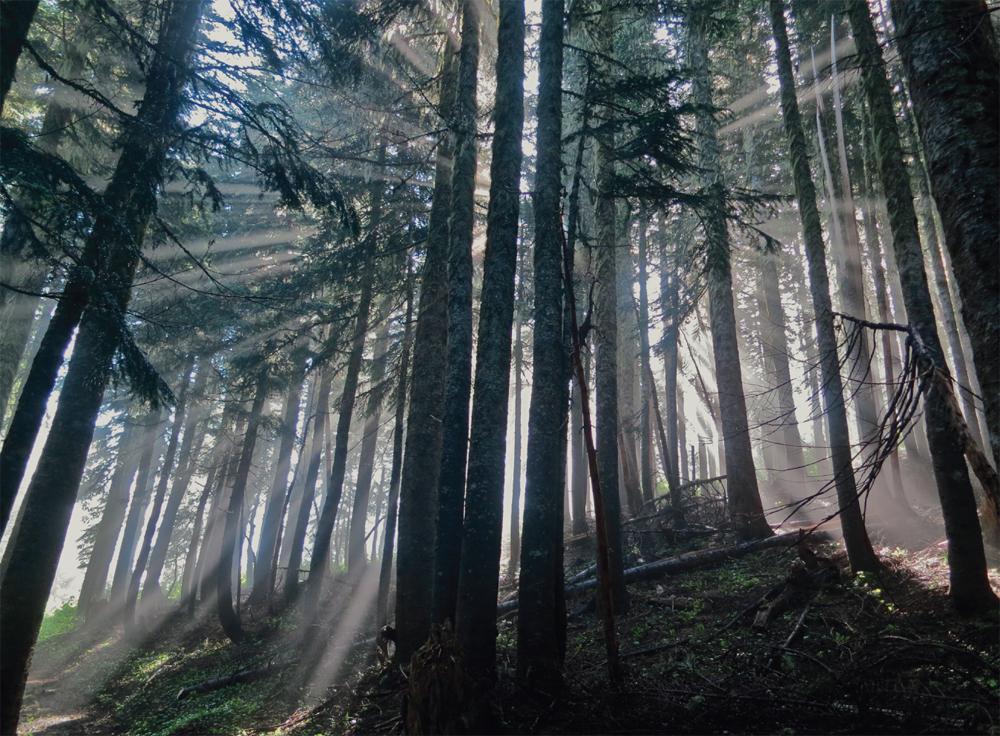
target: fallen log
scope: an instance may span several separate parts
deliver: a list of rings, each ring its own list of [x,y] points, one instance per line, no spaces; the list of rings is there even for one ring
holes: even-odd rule
[[[242,670],[234,673],[206,680],[196,685],[184,688],[179,691],[176,699],[181,700],[192,694],[201,694],[210,692],[233,685],[253,681],[290,666],[296,665],[300,661],[296,658],[267,665],[263,667]]]
[[[771,548],[795,545],[800,537],[798,531],[726,547],[717,547],[692,552],[629,569],[624,572],[625,582],[632,583],[654,579],[670,574],[685,572]],[[565,592],[567,596],[597,587],[597,581],[592,579],[565,586]],[[497,605],[497,614],[501,615],[518,608],[518,599]]]

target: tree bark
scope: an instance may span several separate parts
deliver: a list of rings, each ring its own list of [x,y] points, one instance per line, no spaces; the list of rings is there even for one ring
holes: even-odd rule
[[[641,405],[641,452],[640,471],[643,502],[650,502],[655,494],[653,467],[653,446],[651,412],[651,392],[650,379],[652,375],[650,359],[648,290],[647,282],[648,272],[647,237],[647,210],[643,207],[640,211],[638,227],[639,227],[638,248],[639,269],[638,280],[639,286],[638,323],[640,346],[640,363],[642,392]]]
[[[495,102],[490,191],[470,439],[464,527],[455,624],[467,671],[474,677],[495,675],[497,633],[495,611],[498,588],[503,525],[503,501],[513,322],[515,303],[515,277],[517,266],[520,187],[522,152],[525,13],[523,0],[509,0],[499,6],[496,73],[497,87]],[[519,356],[515,357],[515,370],[519,369]]]
[[[1000,606],[1000,601],[990,587],[980,525],[974,495],[964,457],[965,437],[953,427],[952,410],[960,416],[937,331],[920,244],[916,214],[891,99],[891,94],[867,5],[852,0],[848,6],[858,51],[868,62],[862,66],[862,80],[871,111],[878,167],[884,190],[894,243],[895,259],[909,322],[917,332],[934,366],[935,377],[925,395],[925,408],[928,439],[949,542],[948,555],[951,572],[951,598],[961,613],[979,613]]]
[[[985,0],[891,0],[890,7],[897,30],[897,44],[903,64],[927,162],[933,195],[940,215],[962,303],[962,315],[970,340],[985,407],[989,440],[995,458],[1000,458],[1000,248],[1000,221],[1000,109],[993,103],[1000,83],[1000,53]]]
[[[433,201],[429,223],[414,343],[412,389],[407,426],[420,431],[407,431],[398,516],[397,592],[396,607],[397,662],[408,663],[413,653],[425,643],[430,632],[431,608],[428,592],[433,591],[436,525],[437,491],[441,463],[445,360],[447,337],[447,294],[448,219],[452,197],[451,174],[454,143],[450,132],[445,131],[438,143]],[[449,42],[442,65],[439,110],[440,119],[450,120],[455,99],[457,79],[457,49]]]
[[[560,212],[562,125],[563,0],[543,0],[539,50],[538,134],[534,202],[535,239],[534,260],[535,290],[534,294],[533,379],[529,409],[521,573],[518,594],[522,603],[517,632],[517,674],[543,690],[556,689],[561,681],[562,654],[560,650],[557,588],[563,587],[561,559],[563,522],[563,489],[559,467],[566,459],[560,456],[559,428],[566,415],[568,395],[563,358],[563,239]]]
[[[13,83],[18,60],[39,4],[39,0],[21,0],[19,1],[6,1],[0,4],[0,60],[0,114],[2,114],[7,95]]]
[[[452,127],[455,143],[455,164],[452,180],[452,200],[448,253],[448,321],[447,358],[444,393],[443,440],[438,489],[438,511],[432,608],[432,622],[440,624],[449,619],[454,620],[459,579],[467,452],[469,439],[469,404],[471,391],[472,329],[472,245],[476,164],[476,95],[480,38],[480,3],[476,0],[463,0],[461,43],[456,99]]]
[[[817,329],[823,400],[828,422],[835,484],[840,508],[841,522],[851,567],[856,570],[877,570],[881,567],[868,538],[858,501],[857,487],[851,462],[851,451],[839,364],[823,242],[818,209],[806,151],[805,139],[798,107],[784,15],[783,0],[770,0],[770,16],[776,47],[776,57],[781,88],[781,101],[785,130],[788,141],[810,275],[811,288]]]

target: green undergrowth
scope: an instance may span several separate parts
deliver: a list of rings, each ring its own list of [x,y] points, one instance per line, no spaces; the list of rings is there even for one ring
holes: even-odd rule
[[[489,696],[496,733],[1000,733],[1000,651],[996,620],[958,618],[946,598],[948,570],[943,550],[935,546],[919,552],[882,548],[885,573],[851,575],[840,547],[825,545],[813,548],[840,566],[841,581],[797,602],[763,629],[754,629],[754,604],[802,564],[794,550],[773,549],[632,587],[632,611],[616,618],[624,678],[609,684],[600,616],[585,609],[586,597],[569,599],[564,690],[546,694],[530,691],[515,677],[517,621],[513,615],[498,622],[498,679]],[[38,729],[43,734],[232,734],[290,736],[403,732],[402,702],[408,682],[398,665],[378,665],[369,649],[355,649],[329,688],[324,684],[309,692],[299,684],[297,668],[282,669],[255,681],[177,700],[178,691],[209,679],[295,656],[296,620],[291,616],[247,623],[254,638],[239,647],[225,639],[216,620],[171,622],[138,648],[115,636],[88,634],[82,626],[51,635],[38,646],[36,683],[29,686],[25,724],[44,724],[44,716],[59,712],[84,714],[73,726]],[[588,554],[568,551],[572,574],[591,564]],[[685,549],[648,551],[647,559]],[[52,617],[63,626],[69,618],[68,609]],[[516,583],[504,583],[502,595],[515,593]]]

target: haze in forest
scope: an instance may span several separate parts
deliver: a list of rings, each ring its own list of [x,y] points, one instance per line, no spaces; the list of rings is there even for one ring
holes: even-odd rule
[[[288,630],[290,676],[313,696],[362,671],[357,647],[407,671],[405,730],[490,732],[506,676],[542,694],[568,688],[567,622],[593,612],[608,682],[623,683],[619,630],[634,630],[641,586],[668,574],[686,553],[705,566],[770,549],[796,550],[803,566],[782,584],[801,595],[802,575],[822,575],[782,651],[791,649],[815,597],[848,579],[855,586],[938,549],[946,558],[949,601],[957,617],[995,616],[1000,529],[1000,142],[998,13],[986,0],[681,0],[659,3],[588,0],[27,0],[3,3],[0,49],[0,511],[1,733],[16,732],[35,646],[62,620],[71,636],[102,636],[132,650],[207,626],[238,649]],[[452,647],[459,698],[449,707],[426,705],[436,681],[426,657]],[[804,598],[770,592],[751,608],[760,611]],[[576,613],[571,596],[594,596]]]

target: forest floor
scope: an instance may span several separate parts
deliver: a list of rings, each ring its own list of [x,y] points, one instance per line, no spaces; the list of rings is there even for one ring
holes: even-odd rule
[[[756,604],[802,566],[795,547],[765,550],[701,569],[631,586],[632,612],[617,619],[624,677],[615,685],[608,682],[600,618],[586,596],[570,598],[564,687],[556,696],[530,691],[515,678],[516,613],[499,621],[498,681],[490,694],[489,730],[501,733],[774,733],[1000,733],[1000,640],[996,618],[959,618],[947,601],[948,575],[945,544],[926,535],[919,545],[877,547],[886,571],[878,574],[849,574],[841,544],[827,543],[810,547],[839,566],[840,580],[815,591],[799,591],[765,628],[754,627]],[[38,643],[28,686],[19,734],[226,734],[312,736],[316,734],[403,733],[406,679],[399,667],[380,663],[373,644],[352,633],[317,661],[317,636],[303,637],[293,615],[266,618],[242,612],[253,640],[239,647],[227,642],[214,618],[191,622],[176,616],[139,644],[79,626]],[[259,679],[177,699],[178,691],[206,680],[275,663]],[[651,545],[647,534],[646,561],[690,551],[694,545]],[[590,564],[589,554],[567,547],[570,575]],[[517,589],[508,582],[500,593],[508,595]],[[994,587],[1000,589],[1000,576],[991,569]],[[311,677],[302,670],[309,659]]]

